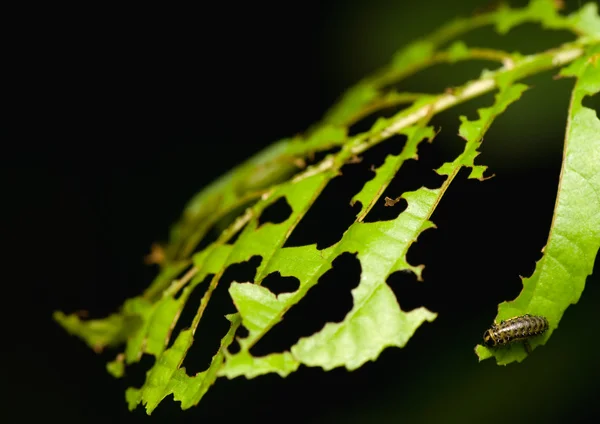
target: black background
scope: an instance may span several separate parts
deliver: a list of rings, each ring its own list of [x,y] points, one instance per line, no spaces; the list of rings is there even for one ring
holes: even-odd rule
[[[204,185],[274,140],[300,132],[319,119],[344,88],[387,61],[396,48],[454,16],[468,14],[481,4],[473,0],[448,11],[442,1],[396,4],[381,1],[348,5],[333,0],[272,5],[223,3],[196,10],[131,9],[29,10],[18,17],[24,24],[12,36],[14,76],[7,83],[17,94],[11,102],[2,165],[5,199],[3,235],[6,251],[4,368],[4,416],[15,421],[55,419],[65,422],[216,422],[224,417],[252,422],[424,422],[515,421],[584,419],[594,413],[600,369],[597,363],[597,332],[598,272],[590,278],[579,305],[569,308],[551,340],[523,363],[498,368],[491,360],[478,364],[472,349],[493,319],[499,302],[514,298],[520,291],[519,275],[530,275],[545,243],[556,192],[570,80],[553,81],[551,72],[534,80],[520,107],[500,118],[485,141],[481,159],[496,176],[485,182],[466,180],[468,172],[461,172],[432,218],[438,229],[425,232],[409,253],[411,264],[426,263],[425,283],[416,283],[413,276],[395,275],[388,280],[405,311],[423,305],[440,314],[435,322],[421,327],[405,349],[387,348],[378,360],[354,372],[301,368],[285,380],[271,375],[251,380],[218,380],[198,406],[183,412],[169,396],[149,418],[140,407],[130,414],[123,399],[125,387],[141,385],[150,359],[132,370],[125,380],[114,380],[103,368],[115,351],[98,356],[51,321],[52,310],[86,310],[95,318],[114,312],[125,299],[141,293],[156,271],[142,262],[152,242],[165,239],[187,200]],[[259,345],[263,353],[288,347],[299,337],[319,330],[326,321],[340,320],[351,307],[350,289],[358,283],[358,263],[347,253],[270,339]],[[363,163],[347,169],[315,206],[319,212],[302,222],[301,242],[336,242],[356,211],[347,204],[368,177],[368,167],[401,147],[397,138],[366,154]],[[425,184],[435,188],[441,180],[431,171],[457,152],[463,142],[456,136],[459,112],[475,119],[474,108],[491,104],[489,96],[436,118],[432,123],[443,130],[433,144],[420,148],[421,161],[411,164],[390,188],[391,198]],[[223,333],[223,315],[232,311],[225,287],[220,287],[197,334],[207,341],[187,366],[190,372],[201,371]],[[423,77],[408,80],[402,89],[435,91],[477,75],[482,64],[438,68]],[[569,39],[516,31],[507,41],[533,51]],[[229,276],[240,279],[251,271],[240,268]],[[489,31],[473,36],[488,37],[490,45],[499,41]],[[587,100],[587,106],[597,107],[597,100]]]

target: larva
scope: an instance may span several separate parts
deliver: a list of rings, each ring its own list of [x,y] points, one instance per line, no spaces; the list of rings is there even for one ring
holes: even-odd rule
[[[549,327],[548,320],[542,316],[534,316],[527,314],[525,315],[516,317],[503,321],[498,324],[493,324],[491,328],[486,331],[483,336],[483,341],[486,346],[491,347],[498,347],[505,346],[514,342],[525,341],[534,336],[544,333]]]

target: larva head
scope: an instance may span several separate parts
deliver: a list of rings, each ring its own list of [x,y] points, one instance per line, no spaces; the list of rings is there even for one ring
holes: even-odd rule
[[[485,346],[490,347],[494,347],[498,344],[491,329],[487,329],[483,336],[483,341]]]

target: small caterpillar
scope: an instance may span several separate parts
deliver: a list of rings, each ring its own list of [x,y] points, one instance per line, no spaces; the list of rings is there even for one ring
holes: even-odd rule
[[[505,346],[514,342],[524,341],[527,352],[531,351],[526,340],[532,337],[543,333],[548,330],[549,326],[548,320],[542,316],[534,316],[527,314],[525,315],[516,317],[503,321],[498,324],[493,324],[491,328],[486,331],[483,336],[483,342],[488,347],[498,347]]]

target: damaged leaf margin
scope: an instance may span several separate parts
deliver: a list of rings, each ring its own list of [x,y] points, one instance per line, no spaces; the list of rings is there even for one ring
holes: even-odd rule
[[[578,302],[584,288],[586,277],[591,274],[595,258],[600,247],[600,123],[595,110],[583,106],[582,102],[585,97],[596,95],[600,90],[600,68],[598,62],[600,55],[600,46],[589,48],[586,55],[561,70],[560,76],[577,78],[571,97],[565,138],[563,159],[554,214],[546,245],[531,277],[523,278],[523,290],[516,299],[500,304],[495,322],[526,314],[546,316],[550,326],[549,331],[529,341],[531,348],[545,344],[558,325],[567,307]],[[494,356],[498,364],[505,365],[515,361],[520,362],[526,358],[527,354],[522,344],[493,350],[480,344],[475,348],[480,361]]]

